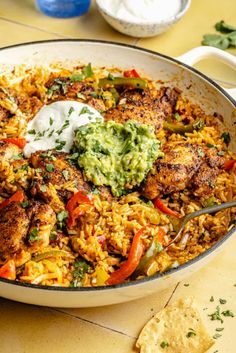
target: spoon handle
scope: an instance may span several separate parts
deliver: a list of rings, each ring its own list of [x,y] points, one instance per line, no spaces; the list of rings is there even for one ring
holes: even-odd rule
[[[221,205],[216,205],[201,209],[192,213],[188,214],[181,219],[180,220],[179,228],[176,235],[172,241],[168,244],[166,248],[168,247],[179,239],[181,233],[187,223],[192,219],[196,217],[198,217],[204,214],[209,214],[213,213],[232,207],[236,206],[236,200],[232,201],[220,204]]]
[[[213,213],[229,208],[236,206],[236,200],[232,201],[220,204],[221,205],[216,205],[201,209],[190,214],[186,215],[187,216],[183,218],[185,218],[184,221],[185,224],[190,220],[196,217],[198,217],[204,214],[209,214]],[[186,223],[185,221],[186,219]]]

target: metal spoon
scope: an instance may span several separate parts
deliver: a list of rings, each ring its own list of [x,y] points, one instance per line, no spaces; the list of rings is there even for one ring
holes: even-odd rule
[[[182,218],[178,219],[177,218],[173,219],[173,225],[176,232],[176,236],[171,241],[165,248],[167,248],[172,244],[178,240],[186,224],[192,219],[200,216],[204,214],[209,214],[213,213],[229,208],[236,206],[236,200],[234,201],[227,202],[219,205],[212,206],[198,210],[198,211],[188,214]]]

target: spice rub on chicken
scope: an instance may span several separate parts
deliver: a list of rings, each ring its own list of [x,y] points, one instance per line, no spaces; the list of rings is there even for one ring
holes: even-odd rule
[[[156,161],[152,169],[148,174],[142,190],[143,195],[149,199],[153,199],[174,192],[183,190],[188,187],[192,189],[194,194],[199,196],[211,193],[212,188],[216,178],[219,173],[224,161],[222,157],[217,155],[217,151],[212,148],[208,148],[204,145],[200,146],[195,144],[180,142],[168,142],[163,147],[164,157]]]
[[[21,202],[13,201],[15,202],[11,202],[0,210],[0,252],[3,256],[15,253],[23,249],[26,245],[30,245],[30,249],[33,251],[39,250],[45,247],[49,244],[49,239],[50,233],[56,222],[56,215],[49,205],[34,201],[29,203],[27,208],[24,208]]]
[[[72,76],[73,77],[51,77],[47,83],[46,83],[48,102],[51,102],[63,100],[73,100],[80,101],[87,104],[92,107],[99,111],[104,111],[106,108],[103,99],[96,97],[95,90],[92,84],[79,81],[80,80],[74,80],[77,78]]]
[[[107,111],[104,117],[106,121],[113,120],[119,123],[123,123],[129,120],[133,120],[143,124],[154,125],[156,132],[162,128],[163,122],[165,118],[172,115],[179,95],[179,91],[169,88],[163,87],[159,90],[155,89],[148,89],[140,90],[136,89],[130,90],[126,90],[120,94],[120,99],[118,105],[114,108]]]
[[[70,197],[73,193],[82,190],[87,192],[90,191],[90,187],[84,180],[81,171],[70,164],[67,153],[62,153],[51,151],[39,151],[31,155],[30,161],[35,169],[36,175],[34,180],[34,184],[31,190],[32,195],[38,197],[48,203],[52,207],[55,212],[59,212],[65,208],[64,204]]]

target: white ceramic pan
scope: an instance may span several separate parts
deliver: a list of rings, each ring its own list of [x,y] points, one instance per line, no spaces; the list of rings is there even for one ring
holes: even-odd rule
[[[30,65],[46,65],[55,61],[67,61],[80,62],[84,64],[91,62],[93,66],[113,66],[128,69],[135,67],[139,71],[144,72],[155,80],[159,79],[172,86],[176,86],[183,90],[183,95],[201,106],[207,114],[217,112],[225,118],[225,129],[235,136],[235,127],[232,123],[236,121],[236,103],[232,96],[236,96],[236,89],[227,92],[210,79],[189,66],[205,56],[214,56],[232,66],[236,71],[236,58],[229,54],[214,48],[206,47],[201,47],[194,49],[177,60],[154,52],[126,45],[100,41],[78,40],[59,40],[55,41],[38,42],[11,46],[0,50],[0,70],[6,70],[9,66],[23,64]],[[60,307],[86,307],[99,306],[123,302],[146,296],[154,292],[160,291],[176,283],[205,265],[208,261],[220,251],[233,235],[235,229],[231,229],[226,236],[211,248],[196,258],[179,267],[143,280],[108,287],[88,288],[66,288],[31,285],[8,280],[0,279],[0,295],[10,299],[31,304]],[[232,142],[231,148],[236,149]],[[235,137],[230,139],[235,142]],[[185,61],[188,65],[180,62]]]

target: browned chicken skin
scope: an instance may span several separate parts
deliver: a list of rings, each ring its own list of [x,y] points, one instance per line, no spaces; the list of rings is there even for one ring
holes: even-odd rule
[[[155,127],[156,132],[162,128],[162,124],[165,117],[170,116],[173,112],[179,93],[177,91],[162,87],[160,90],[144,89],[146,90],[128,90],[123,92],[120,96],[120,100],[118,105],[114,108],[108,110],[104,117],[106,121],[109,120],[113,120],[119,123],[123,123],[128,120],[134,120],[140,123],[152,125]]]
[[[45,247],[49,245],[51,231],[54,226],[56,222],[56,216],[54,210],[48,205],[35,201],[30,204],[28,214],[31,220],[28,235],[28,241],[31,245],[31,249],[38,250]]]
[[[95,98],[91,96],[91,93],[95,91],[92,85],[77,81],[73,82],[69,77],[53,77],[47,82],[46,86],[50,93],[50,89],[52,91],[51,98],[49,94],[49,102],[61,100],[82,100],[82,102],[87,104],[99,111],[104,111],[106,108],[103,100],[99,98]],[[81,94],[81,97],[78,96],[78,93]]]
[[[90,191],[90,187],[83,179],[81,171],[77,169],[69,163],[67,158],[69,154],[47,151],[39,151],[31,155],[31,162],[34,168],[39,169],[38,178],[35,182],[33,187],[31,191],[33,196],[38,196],[47,203],[49,203],[55,212],[59,212],[64,209],[64,202],[68,202],[67,201],[73,193],[63,188],[64,184],[68,183],[72,184],[73,188],[80,190]]]
[[[30,221],[28,216],[24,208],[22,207],[20,202],[12,202],[7,206],[0,210],[0,253],[7,254],[9,253],[12,254],[18,251],[23,245],[24,241],[26,238]]]
[[[56,222],[56,215],[49,205],[34,201],[29,204],[29,208],[25,209],[22,206],[21,202],[12,202],[4,208],[0,210],[0,253],[4,255],[14,254],[23,249],[25,245],[30,244],[31,251],[39,250],[47,246],[49,242],[50,233]]]
[[[180,142],[182,143],[166,143],[163,148],[164,156],[162,159],[156,161],[153,168],[149,173],[143,187],[143,195],[149,199],[153,199],[160,196],[174,192],[183,190],[188,187],[192,189],[194,194],[199,196],[210,193],[215,180],[225,159],[217,155],[217,151],[206,147],[188,143]]]

